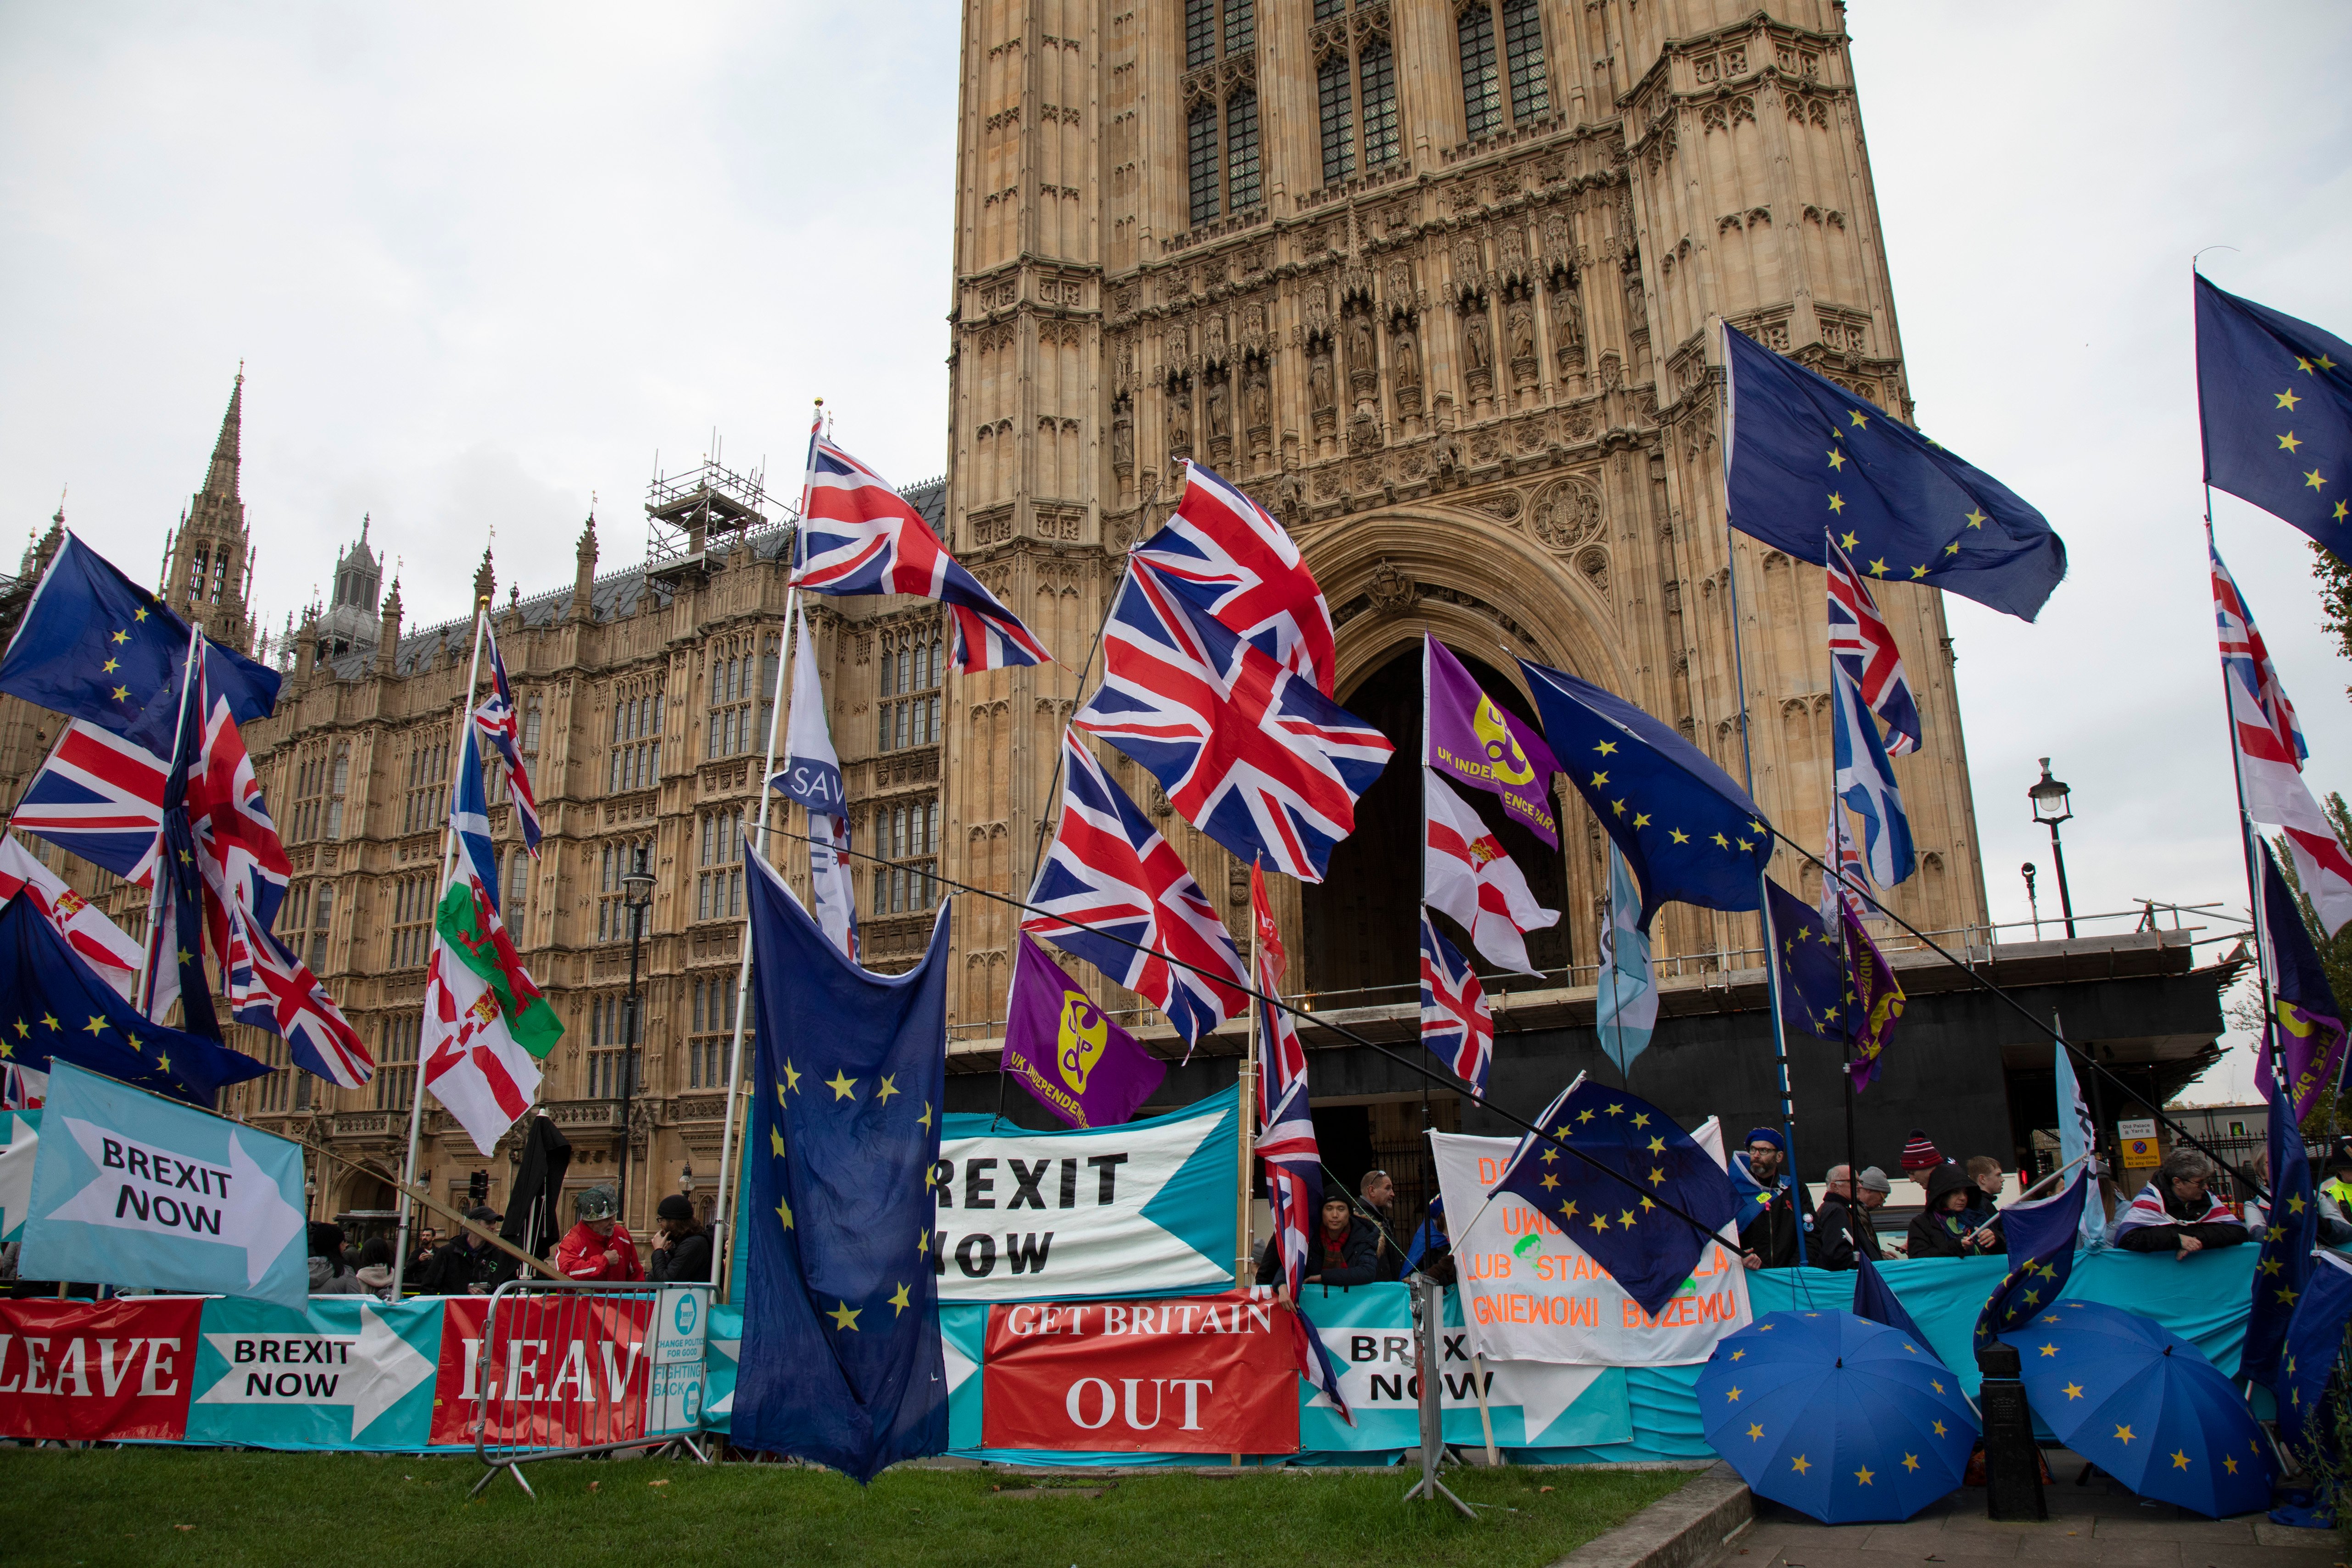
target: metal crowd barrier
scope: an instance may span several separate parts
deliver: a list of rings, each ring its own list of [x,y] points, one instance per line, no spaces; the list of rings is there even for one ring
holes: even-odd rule
[[[470,1336],[472,1311],[479,1310],[479,1338],[467,1344],[465,1395],[476,1405],[471,1434],[486,1471],[472,1490],[478,1496],[502,1469],[535,1499],[520,1466],[534,1460],[641,1448],[658,1453],[682,1447],[703,1464],[711,1460],[694,1436],[701,1429],[707,1321],[713,1287],[518,1279],[499,1285],[488,1298],[450,1298],[443,1331]]]

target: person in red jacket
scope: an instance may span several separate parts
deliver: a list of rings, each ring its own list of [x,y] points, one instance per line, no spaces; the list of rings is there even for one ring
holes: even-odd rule
[[[632,1237],[615,1217],[613,1194],[600,1185],[583,1190],[575,1199],[576,1224],[559,1244],[556,1260],[558,1268],[572,1280],[642,1281],[646,1276]]]

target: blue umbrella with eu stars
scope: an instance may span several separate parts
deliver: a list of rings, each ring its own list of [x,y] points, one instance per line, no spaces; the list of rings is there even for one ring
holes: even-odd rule
[[[1981,1426],[1954,1375],[1918,1338],[1845,1310],[1776,1311],[1720,1341],[1696,1384],[1707,1441],[1759,1495],[1827,1523],[1903,1521],[1958,1488]]]
[[[2254,1418],[2239,1390],[2198,1348],[2152,1319],[2107,1304],[2065,1299],[2000,1339],[2019,1350],[2026,1392],[2034,1411],[2062,1442],[2139,1495],[2217,1519],[2269,1507],[2273,1463]]]

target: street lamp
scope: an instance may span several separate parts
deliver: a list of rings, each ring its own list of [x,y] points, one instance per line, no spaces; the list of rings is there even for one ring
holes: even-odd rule
[[[646,849],[637,849],[633,866],[621,879],[625,906],[629,912],[631,939],[626,1026],[623,1045],[620,1170],[616,1210],[625,1226],[630,1147],[631,1112],[640,1055],[641,1033],[641,999],[639,986],[639,960],[646,911],[649,909],[655,879],[646,866]]]
[[[2032,862],[2025,862],[2021,868],[2029,901],[2030,913],[2038,941],[2041,935],[2041,924],[2038,912],[2038,900],[2036,897],[2036,868]]]
[[[2049,828],[2067,937],[2073,938],[2076,935],[2059,829],[2060,824],[2071,818],[2069,786],[2051,775],[2049,757],[2041,758],[2042,776],[2028,791],[2034,819]]]

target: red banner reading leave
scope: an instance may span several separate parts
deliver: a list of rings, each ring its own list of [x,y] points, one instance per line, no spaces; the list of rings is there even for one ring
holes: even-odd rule
[[[487,1437],[493,1446],[570,1447],[625,1441],[643,1434],[649,1373],[646,1354],[651,1300],[603,1301],[583,1295],[557,1294],[501,1300],[494,1334],[485,1345],[486,1300],[453,1297],[446,1301],[430,1436],[433,1444],[472,1444],[478,1398],[488,1384]]]
[[[0,1302],[0,1436],[29,1439],[92,1440],[177,1440],[185,1433],[203,1299],[193,1297],[120,1300],[98,1304],[25,1300]]]
[[[983,1369],[983,1444],[989,1447],[1163,1452],[1290,1453],[1299,1449],[1297,1349],[1291,1326],[1273,1300],[1247,1291],[1150,1301],[995,1305],[991,1309]]]

